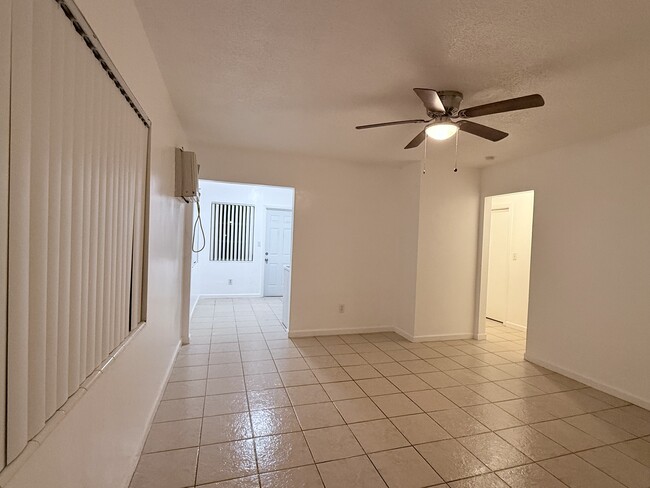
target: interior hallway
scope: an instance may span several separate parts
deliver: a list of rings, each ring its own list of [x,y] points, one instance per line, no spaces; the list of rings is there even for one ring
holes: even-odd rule
[[[289,339],[279,321],[280,299],[201,299],[191,321],[192,344],[181,348],[131,484],[131,488],[238,487],[425,487],[429,486],[472,487],[648,487],[650,478],[650,412],[523,360],[526,333],[488,323],[486,341],[464,340],[413,344],[392,333]]]

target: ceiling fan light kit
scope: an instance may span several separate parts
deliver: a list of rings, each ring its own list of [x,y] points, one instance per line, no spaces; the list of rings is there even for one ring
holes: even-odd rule
[[[455,135],[459,130],[494,142],[498,142],[508,136],[508,133],[480,124],[467,120],[471,118],[543,106],[545,102],[542,96],[537,94],[509,99],[460,110],[460,104],[463,99],[463,93],[456,91],[439,91],[423,88],[414,88],[413,90],[423,103],[429,119],[413,119],[364,125],[357,126],[356,129],[364,129],[407,124],[426,124],[424,129],[419,133],[406,145],[405,150],[417,147],[423,142],[427,136],[436,140],[445,140]]]
[[[438,122],[430,125],[425,128],[425,132],[427,136],[435,140],[442,141],[450,138],[454,136],[458,131],[458,126],[451,122]]]

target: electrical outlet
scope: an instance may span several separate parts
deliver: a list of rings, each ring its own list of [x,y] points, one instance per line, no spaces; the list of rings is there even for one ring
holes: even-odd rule
[[[233,280],[232,279],[228,279],[228,285],[232,285],[233,284]]]
[[[338,308],[339,309],[339,313],[343,313],[345,312],[345,308],[344,304],[340,304]]]

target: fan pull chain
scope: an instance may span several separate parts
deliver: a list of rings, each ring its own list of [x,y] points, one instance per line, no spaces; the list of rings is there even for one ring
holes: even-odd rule
[[[422,167],[422,174],[425,175],[426,173],[427,150],[428,137],[426,136],[425,136],[424,147],[424,157]]]
[[[458,171],[457,163],[458,159],[458,145],[459,131],[457,131],[455,137],[455,153],[454,172],[457,173]]]

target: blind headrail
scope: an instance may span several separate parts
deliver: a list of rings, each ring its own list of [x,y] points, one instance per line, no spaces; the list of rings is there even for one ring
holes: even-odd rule
[[[73,25],[77,33],[82,37],[84,41],[104,70],[139,118],[147,128],[151,128],[151,121],[129,88],[110,58],[87,21],[73,0],[53,0],[59,5],[67,17]]]

